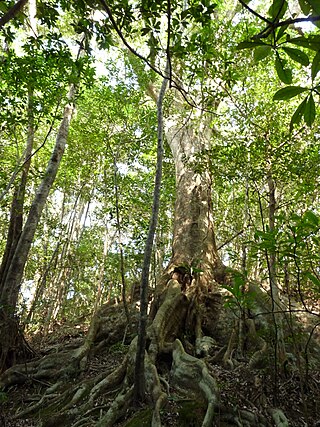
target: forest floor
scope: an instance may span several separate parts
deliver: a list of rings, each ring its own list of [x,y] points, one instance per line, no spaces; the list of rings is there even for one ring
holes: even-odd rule
[[[219,364],[211,363],[208,357],[207,364],[210,372],[216,380],[219,387],[221,407],[226,408],[230,406],[262,415],[270,422],[270,426],[274,425],[270,413],[270,408],[280,408],[288,419],[288,423],[282,426],[299,427],[320,427],[320,371],[310,371],[307,380],[303,383],[297,371],[289,372],[279,378],[276,386],[272,370],[257,370],[249,369],[246,363],[239,362],[233,370],[228,370]],[[39,400],[45,388],[51,385],[41,380],[23,384],[11,386],[6,392],[2,405],[0,402],[0,427],[35,427],[40,425],[35,418],[12,420],[13,415]],[[180,396],[179,391],[170,387],[170,392],[167,404],[161,413],[161,417],[164,427],[196,427],[200,426],[205,410],[186,396]],[[82,344],[86,331],[85,326],[78,327],[61,325],[44,339],[33,337],[30,343],[39,352],[39,357],[57,351],[64,346]],[[120,364],[129,347],[119,342],[105,349],[100,353],[90,358],[87,368],[74,382],[93,377],[99,373],[115,368]],[[117,427],[132,426],[146,427],[150,425],[149,417],[150,413],[149,407],[143,406],[139,408],[129,408],[125,418],[121,422],[116,424]],[[219,414],[217,414],[215,427],[234,425],[219,421]],[[96,402],[97,406],[106,407],[108,397],[101,397],[101,402]]]

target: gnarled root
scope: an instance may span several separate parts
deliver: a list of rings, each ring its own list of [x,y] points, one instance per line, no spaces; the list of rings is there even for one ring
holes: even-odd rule
[[[202,424],[202,427],[208,427],[213,425],[214,409],[217,404],[217,400],[218,388],[214,379],[210,374],[204,361],[198,359],[186,353],[181,342],[177,338],[173,344],[173,363],[171,371],[171,376],[174,383],[177,387],[188,390],[191,390],[199,397],[205,398],[207,402],[207,409],[205,417]]]

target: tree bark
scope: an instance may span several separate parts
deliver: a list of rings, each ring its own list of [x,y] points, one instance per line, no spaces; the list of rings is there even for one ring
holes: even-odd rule
[[[22,231],[23,225],[24,202],[27,182],[31,161],[32,152],[34,140],[34,123],[33,100],[33,90],[29,88],[28,95],[28,109],[27,107],[28,122],[27,141],[25,150],[20,182],[16,186],[14,193],[11,207],[9,225],[6,245],[2,259],[0,270],[0,290],[3,288],[8,272],[10,266]]]
[[[276,346],[276,353],[275,357],[276,369],[278,360],[283,364],[286,359],[286,355],[284,339],[282,316],[280,312],[282,308],[282,305],[280,297],[280,292],[278,287],[277,272],[276,253],[274,249],[271,249],[269,253],[268,264],[270,286],[272,301],[272,308],[275,313],[273,313],[274,322],[276,338],[275,342]],[[267,174],[267,178],[269,194],[269,203],[268,207],[269,219],[269,227],[270,233],[274,233],[275,229],[276,197],[276,185],[272,175],[271,166]]]
[[[209,281],[213,282],[215,278],[215,273],[221,270],[222,265],[218,253],[215,240],[211,191],[211,178],[209,168],[209,161],[207,151],[210,146],[211,131],[209,127],[207,118],[201,117],[183,124],[178,124],[168,120],[165,127],[167,140],[172,152],[176,173],[176,196],[175,209],[171,266],[179,267],[185,267],[189,270],[192,280],[193,272],[203,284]],[[202,160],[199,168],[199,156]]]
[[[7,23],[17,15],[23,8],[26,4],[27,4],[28,0],[18,0],[17,3],[12,6],[0,19],[0,29]]]
[[[1,326],[0,331],[0,340],[3,344],[1,349],[0,358],[0,369],[9,367],[13,362],[11,353],[15,353],[14,347],[17,337],[11,330],[13,323],[17,323],[15,317],[17,302],[24,270],[25,266],[41,214],[46,203],[49,193],[54,181],[64,152],[71,119],[74,109],[72,101],[75,94],[75,89],[72,85],[69,95],[70,102],[65,108],[63,118],[58,131],[54,148],[42,181],[36,193],[24,226],[22,230],[4,280],[0,290],[0,322]],[[15,328],[16,334],[18,334],[16,326]]]
[[[135,401],[143,401],[145,396],[145,360],[146,338],[147,319],[148,299],[149,272],[150,268],[153,244],[155,234],[157,225],[160,201],[160,195],[162,175],[163,145],[163,102],[168,82],[168,78],[164,77],[157,101],[157,117],[158,121],[157,134],[157,163],[154,190],[152,212],[149,227],[148,235],[145,247],[140,290],[140,313],[138,331],[137,349],[136,354],[134,377],[134,397]],[[166,70],[167,75],[169,65],[167,61]]]

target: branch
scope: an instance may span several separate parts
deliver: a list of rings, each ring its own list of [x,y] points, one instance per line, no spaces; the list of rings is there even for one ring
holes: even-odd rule
[[[318,15],[316,16],[312,16],[304,18],[290,18],[286,20],[277,22],[272,22],[265,27],[261,32],[253,37],[255,39],[267,38],[275,29],[284,26],[293,25],[293,24],[301,22],[315,22],[320,21],[320,16]]]
[[[56,120],[57,115],[57,111],[60,106],[60,103],[61,99],[60,99],[55,111],[54,116],[54,117],[51,123],[48,131],[43,141],[39,147],[25,159],[25,160],[19,167],[18,165],[16,169],[13,173],[8,184],[7,185],[0,195],[0,202],[1,202],[10,189],[17,176],[27,162],[33,157],[34,157],[39,150],[42,149],[50,135]]]
[[[272,21],[269,20],[258,13],[249,7],[243,0],[239,0],[240,4],[252,14],[262,20],[270,25],[272,25]]]
[[[167,79],[167,76],[164,74],[149,62],[147,58],[137,52],[127,41],[123,35],[114,18],[111,10],[105,0],[99,0],[101,4],[106,12],[111,22],[113,27],[123,43],[129,50],[131,52],[136,56],[142,60],[154,71],[164,79]]]
[[[270,20],[261,15],[255,11],[246,4],[244,0],[238,0],[242,6],[246,9],[252,14],[257,17],[261,20],[267,23],[267,27],[257,35],[253,37],[255,38],[259,38],[266,37],[276,28],[297,23],[304,22],[315,22],[320,21],[320,15],[306,17],[304,18],[290,18],[283,21],[278,21],[277,23],[277,18],[273,21]]]
[[[272,23],[272,28],[279,28],[277,27],[288,25],[297,23],[302,22],[315,22],[320,21],[320,15],[315,15],[317,16],[312,16],[304,18],[292,18],[282,21],[276,23]]]
[[[169,82],[170,82],[169,85],[171,88],[172,74],[172,68],[170,50],[171,30],[171,2],[172,1],[168,0],[167,5],[168,26],[167,33],[167,49],[166,47],[167,57],[168,66],[169,74],[168,72]]]
[[[29,0],[17,0],[19,1],[7,11],[0,19],[0,29],[4,27],[3,26],[16,16],[22,9],[28,1]]]
[[[216,114],[215,112],[208,109],[198,107],[194,100],[190,101],[188,97],[190,98],[188,92],[176,81],[172,78],[172,74],[171,59],[169,50],[168,45],[169,41],[167,44],[167,59],[169,62],[169,76],[164,73],[157,68],[145,57],[136,51],[127,41],[123,35],[114,18],[112,12],[110,8],[105,0],[98,0],[107,14],[111,22],[114,29],[120,38],[123,43],[131,53],[140,59],[145,63],[156,73],[164,79],[169,80],[169,85],[174,88],[178,90],[184,99],[187,104],[193,108],[199,109],[204,112],[207,112],[212,114]],[[168,22],[169,28],[168,33],[168,37],[170,37],[170,13],[168,13]],[[170,4],[168,4],[168,12],[170,7]]]
[[[244,231],[244,229],[241,230],[226,241],[217,248],[217,250],[219,250],[231,242],[237,237],[243,233]]]

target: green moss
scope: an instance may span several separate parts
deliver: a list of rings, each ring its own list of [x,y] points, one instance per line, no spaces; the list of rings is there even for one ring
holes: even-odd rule
[[[178,425],[181,427],[201,427],[206,411],[206,406],[204,402],[198,401],[193,401],[195,400],[189,401],[179,402],[179,407],[178,411],[179,411]]]
[[[133,416],[128,422],[124,424],[124,427],[149,427],[151,426],[152,416],[153,413],[152,408],[147,408],[141,411],[140,411]]]
[[[129,346],[127,345],[122,344],[122,342],[118,342],[110,346],[109,351],[110,353],[115,354],[125,354],[128,352]]]

